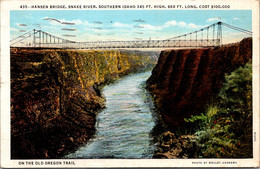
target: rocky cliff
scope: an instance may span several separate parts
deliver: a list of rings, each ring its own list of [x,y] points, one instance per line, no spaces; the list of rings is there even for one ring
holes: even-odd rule
[[[184,118],[190,117],[192,115],[203,112],[205,106],[213,96],[217,94],[219,90],[222,86],[225,79],[225,74],[229,73],[240,66],[245,65],[252,57],[252,38],[247,38],[238,43],[227,45],[220,47],[199,49],[181,50],[162,51],[157,64],[153,70],[151,76],[147,81],[147,89],[153,93],[155,103],[166,125],[172,130],[177,126],[183,125]]]
[[[132,51],[133,52],[121,51],[93,51],[59,50],[43,49],[39,50],[33,49],[12,48],[11,51],[11,159],[48,158],[58,158],[68,151],[87,141],[95,133],[95,116],[104,106],[104,99],[101,95],[100,88],[103,84],[109,83],[121,76],[126,74],[153,66],[156,62],[157,58],[155,53]]]

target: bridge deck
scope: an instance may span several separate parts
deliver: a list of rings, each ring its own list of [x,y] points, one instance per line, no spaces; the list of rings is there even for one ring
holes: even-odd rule
[[[162,48],[183,47],[210,47],[219,46],[220,41],[218,40],[220,39],[206,39],[208,40],[203,39],[200,39],[196,40],[152,40],[132,41],[110,41],[90,42],[73,42],[67,43],[69,42],[63,43],[35,43],[33,47],[55,48],[63,48],[82,49],[91,49],[112,48]],[[27,44],[27,47],[29,47],[33,44]],[[11,46],[14,47],[19,47],[17,46]]]

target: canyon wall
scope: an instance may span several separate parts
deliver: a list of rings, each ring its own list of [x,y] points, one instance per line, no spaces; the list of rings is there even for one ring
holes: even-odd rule
[[[17,159],[58,158],[62,156],[67,152],[86,142],[95,132],[95,119],[96,115],[105,105],[105,101],[101,94],[100,90],[103,85],[111,82],[123,75],[142,70],[154,66],[157,60],[156,53],[152,52],[128,51],[94,51],[47,49],[35,49],[11,48],[11,159]]]
[[[238,43],[212,48],[162,51],[157,64],[153,70],[151,76],[147,81],[147,88],[154,96],[154,101],[165,124],[172,130],[176,127],[182,125],[184,122],[184,118],[191,117],[189,116],[203,112],[206,104],[210,102],[210,99],[216,95],[222,86],[225,79],[225,74],[229,73],[235,69],[246,64],[252,57],[252,38],[247,38]]]

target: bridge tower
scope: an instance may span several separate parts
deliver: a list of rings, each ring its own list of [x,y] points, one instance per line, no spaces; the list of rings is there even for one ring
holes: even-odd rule
[[[217,39],[219,40],[218,43],[219,43],[218,46],[221,46],[222,44],[222,22],[218,22],[217,25],[218,29],[217,27]]]

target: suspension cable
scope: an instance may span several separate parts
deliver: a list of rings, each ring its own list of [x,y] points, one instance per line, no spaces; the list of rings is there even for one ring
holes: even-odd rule
[[[11,42],[26,35],[27,34],[28,34],[34,30],[32,30],[30,31],[25,33],[9,41]]]
[[[9,41],[14,43],[11,43],[11,45],[18,43],[28,38],[32,35],[34,34],[34,35],[38,33],[38,32],[41,33],[45,34],[47,39],[47,36],[49,36],[55,39],[55,38],[60,39],[65,42],[73,43],[76,41],[71,41],[66,39],[60,38],[56,36],[54,36],[46,32],[40,30],[36,30],[35,31],[34,33],[30,33],[34,31],[34,30],[30,30],[32,31],[29,31]],[[21,38],[22,38],[22,39],[19,40],[15,42],[12,42],[18,39]],[[28,36],[26,37],[24,36]],[[22,37],[24,37],[23,39]]]
[[[199,30],[203,31],[205,29],[210,29],[208,28],[213,27],[213,38],[214,40],[215,27],[216,25],[221,24],[229,28],[233,29],[237,31],[239,31],[246,34],[252,35],[252,31],[251,31],[244,29],[234,26],[231,25],[223,22],[217,22],[219,23],[215,23],[209,26],[205,27]],[[187,34],[182,34],[184,35],[181,35],[167,39],[166,40],[176,39],[186,35]],[[193,32],[189,33],[192,34],[199,32],[197,31],[195,31]]]
[[[224,23],[222,23],[223,25],[227,27],[235,30],[238,31],[251,35],[252,35],[252,32],[241,28],[237,27]]]
[[[176,39],[186,35],[187,33],[182,35],[177,36],[170,38],[164,40],[167,40]],[[212,27],[218,23],[214,23],[214,24],[207,26],[199,30],[209,29],[208,28]],[[187,34],[190,34],[194,34],[198,32],[199,31],[195,31],[193,32]]]

